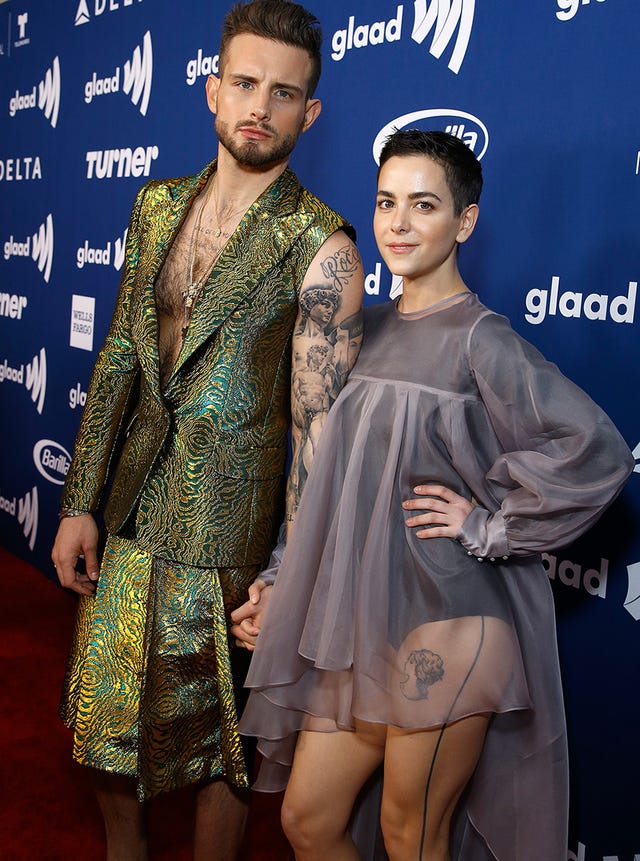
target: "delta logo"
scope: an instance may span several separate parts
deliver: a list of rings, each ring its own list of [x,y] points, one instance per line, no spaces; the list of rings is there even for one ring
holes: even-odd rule
[[[153,51],[151,35],[148,30],[143,36],[142,45],[138,45],[134,50],[131,59],[116,68],[113,75],[101,77],[94,71],[84,87],[84,97],[85,103],[90,104],[94,98],[119,92],[122,84],[122,91],[129,96],[133,105],[137,107],[142,115],[146,116],[151,91],[153,72]]]
[[[57,123],[60,103],[61,86],[60,81],[60,67],[59,58],[56,56],[47,70],[42,80],[29,91],[21,93],[18,89],[9,101],[9,117],[15,117],[17,113],[38,107],[44,114],[54,129]]]
[[[448,63],[448,67],[453,73],[458,74],[464,60],[471,36],[474,18],[475,0],[416,0],[413,4],[413,21],[411,37],[418,45],[428,44],[428,52],[438,60],[451,47]],[[362,22],[352,15],[348,18],[347,26],[334,32],[331,42],[332,51],[331,58],[338,63],[351,50],[400,41],[403,36],[403,26],[406,19],[404,5],[400,4],[396,8],[394,17],[372,22]]]
[[[75,27],[89,23],[91,20],[90,5],[94,17],[99,17],[106,12],[114,12],[126,7],[130,7],[142,2],[142,0],[95,0],[90,4],[85,0],[80,0],[75,15]]]
[[[23,533],[28,542],[30,550],[34,549],[38,528],[39,501],[37,487],[33,486],[23,497],[18,499],[15,497],[7,498],[0,494],[0,510],[13,517],[17,518],[18,522],[22,527]]]
[[[12,233],[4,245],[4,260],[7,261],[13,257],[32,258],[37,265],[39,270],[42,274],[45,282],[49,283],[52,265],[54,249],[54,229],[52,216],[50,212],[44,221],[33,235],[27,237],[22,241],[17,241]]]

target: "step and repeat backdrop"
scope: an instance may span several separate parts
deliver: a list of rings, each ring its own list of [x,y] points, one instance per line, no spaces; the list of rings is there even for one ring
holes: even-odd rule
[[[640,303],[640,121],[638,116],[640,16],[639,0],[537,0],[518,4],[493,0],[346,0],[308,0],[307,6],[320,18],[325,36],[321,119],[300,141],[292,163],[303,182],[355,224],[366,273],[366,303],[389,300],[401,289],[381,263],[371,232],[377,153],[386,134],[395,127],[442,129],[457,135],[482,159],[485,181],[479,227],[461,252],[461,268],[469,285],[603,406],[640,457]],[[204,94],[206,76],[217,72],[220,25],[228,0],[9,0],[0,6],[0,544],[53,576],[49,553],[57,523],[56,512],[93,363],[107,330],[119,279],[130,209],[137,189],[147,179],[195,173],[216,154],[216,141]],[[572,758],[571,832],[566,858],[581,861],[640,861],[639,795],[640,535],[640,475],[634,474],[620,498],[591,533],[574,546],[544,555],[556,599]]]

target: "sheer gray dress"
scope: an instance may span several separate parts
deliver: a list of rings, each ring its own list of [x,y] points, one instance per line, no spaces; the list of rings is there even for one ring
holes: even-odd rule
[[[353,728],[354,718],[409,728],[439,727],[475,713],[493,713],[480,761],[454,820],[452,860],[559,861],[566,858],[568,793],[566,734],[551,588],[537,553],[567,544],[587,529],[617,494],[635,464],[626,444],[601,408],[512,330],[505,318],[486,309],[473,294],[466,293],[417,314],[401,314],[392,301],[366,309],[364,346],[348,381],[328,416],[277,579],[246,683],[252,690],[239,730],[258,737],[264,759],[256,788],[272,791],[284,788],[299,729],[330,731]],[[478,503],[455,539],[417,539],[401,506],[418,483],[439,483]]]

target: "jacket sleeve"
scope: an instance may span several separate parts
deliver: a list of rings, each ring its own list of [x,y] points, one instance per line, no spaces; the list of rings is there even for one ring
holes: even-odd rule
[[[87,398],[75,444],[73,457],[63,490],[61,503],[65,507],[90,511],[97,510],[122,426],[127,420],[127,404],[135,387],[139,368],[135,347],[131,337],[129,315],[131,295],[139,256],[140,218],[146,187],[142,187],[136,198],[128,229],[123,273],[114,312],[106,340],[98,355],[89,386]]]
[[[565,377],[530,344],[513,331],[506,319],[495,313],[480,319],[469,336],[469,361],[483,401],[503,451],[486,474],[486,480],[502,503],[495,513],[478,506],[467,517],[457,537],[466,548],[477,556],[525,555],[567,545],[593,525],[603,511],[618,495],[634,466],[633,455],[608,416],[577,386]]]

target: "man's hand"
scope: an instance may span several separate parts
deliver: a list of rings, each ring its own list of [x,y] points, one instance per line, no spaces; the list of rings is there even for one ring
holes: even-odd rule
[[[253,652],[261,628],[263,615],[268,604],[271,591],[273,587],[258,579],[249,587],[249,600],[232,612],[231,617],[233,624],[230,629],[231,633],[236,639],[236,645]]]
[[[471,502],[450,489],[440,485],[427,484],[413,487],[415,493],[429,498],[413,498],[402,502],[403,509],[411,511],[421,511],[425,513],[409,517],[405,522],[408,527],[425,527],[416,532],[416,536],[420,538],[427,538],[446,537],[455,539],[459,533],[464,521],[475,505]]]
[[[66,517],[61,520],[51,556],[61,585],[83,595],[91,595],[95,593],[99,572],[97,555],[98,531],[93,515],[87,513],[79,516]],[[79,557],[84,557],[86,573],[75,570]]]

